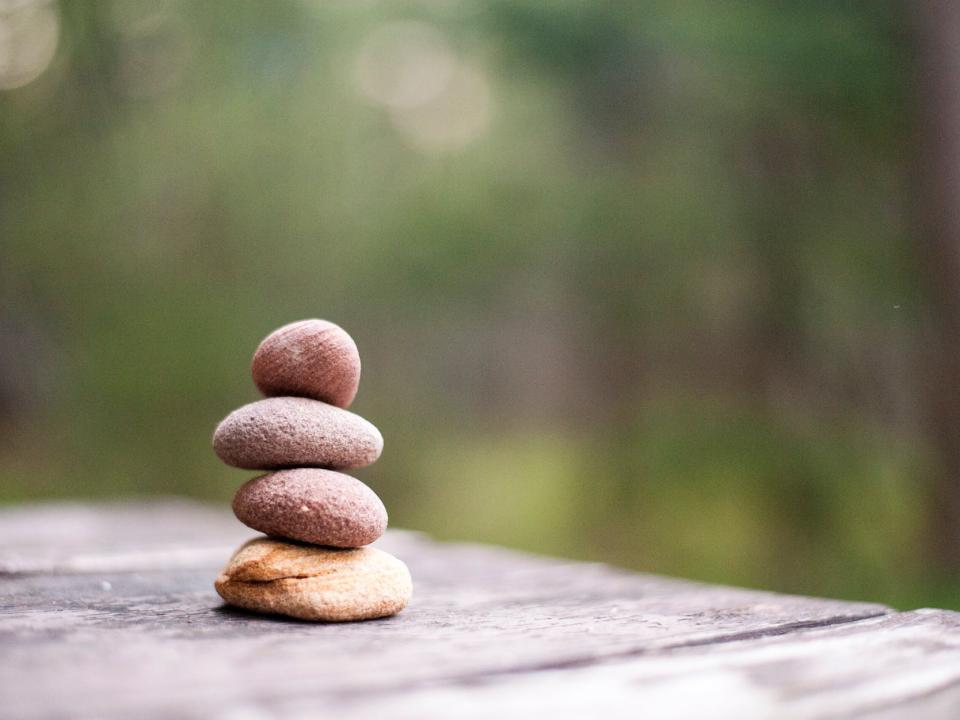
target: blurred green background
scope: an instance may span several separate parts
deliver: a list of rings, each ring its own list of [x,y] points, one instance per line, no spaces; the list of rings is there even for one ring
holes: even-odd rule
[[[901,2],[560,2],[447,0],[232,2],[0,0],[0,502],[187,494],[225,504],[248,473],[224,467],[209,448],[212,429],[230,410],[257,397],[248,364],[259,339],[279,325],[311,316],[334,320],[355,336],[365,367],[355,411],[379,425],[387,442],[380,462],[355,474],[383,497],[395,526],[719,582],[912,606],[960,607],[960,474],[955,323],[948,208],[950,168],[935,162],[947,115],[938,111],[937,28]]]

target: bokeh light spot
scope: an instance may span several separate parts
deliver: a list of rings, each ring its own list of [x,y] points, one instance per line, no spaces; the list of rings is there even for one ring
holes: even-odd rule
[[[492,114],[492,99],[487,78],[480,70],[468,67],[461,67],[446,88],[428,103],[412,108],[396,109],[390,114],[395,125],[418,148],[427,151],[447,151],[462,148],[480,136],[489,126]]]
[[[360,92],[375,102],[392,108],[408,108],[417,107],[429,102],[444,91],[457,70],[457,61],[442,33],[433,26],[423,22],[405,21],[383,25],[372,32],[361,47],[356,66],[356,80]]]
[[[60,20],[52,2],[45,0],[0,0],[0,90],[8,90],[25,86],[39,77],[49,67],[55,56],[60,36]]]

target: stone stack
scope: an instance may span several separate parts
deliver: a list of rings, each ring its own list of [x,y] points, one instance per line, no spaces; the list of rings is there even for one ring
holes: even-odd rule
[[[368,546],[387,529],[387,513],[379,497],[367,485],[339,471],[369,465],[380,456],[384,440],[375,426],[347,410],[356,395],[360,377],[360,359],[354,340],[340,327],[324,320],[307,320],[284,326],[263,339],[253,356],[252,379],[267,398],[244,406],[227,416],[214,431],[213,446],[218,457],[233,467],[269,471],[243,484],[233,499],[233,512],[242,523],[269,536],[253,539],[238,549],[214,584],[225,602],[250,610],[321,621],[349,621],[396,615],[408,602],[413,588],[406,564],[386,552]]]

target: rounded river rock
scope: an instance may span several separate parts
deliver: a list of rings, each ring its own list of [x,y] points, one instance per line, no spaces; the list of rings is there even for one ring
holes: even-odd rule
[[[284,615],[306,620],[329,621],[354,621],[394,615],[404,609],[412,594],[412,582],[406,564],[391,555],[374,548],[338,549],[299,545],[266,538],[259,538],[250,541],[240,548],[215,581],[215,589],[228,604],[258,612]]]
[[[239,468],[268,470],[293,467],[357,468],[371,464],[379,457],[383,446],[383,438],[375,426],[353,413],[313,399],[294,397],[276,397],[253,402],[232,412],[218,426],[212,439],[215,453],[227,464]]]
[[[328,470],[309,468],[297,468],[279,471],[252,479],[239,488],[233,499],[233,509],[237,518],[246,525],[263,533],[313,544],[348,548],[366,545],[381,537],[387,526],[387,512],[381,500],[367,485],[345,474]]]
[[[254,354],[252,364],[253,381],[265,396],[303,396],[323,401],[342,408],[348,407],[357,393],[361,370],[360,357],[356,346],[349,334],[336,324],[324,320],[312,319],[288,324],[271,333],[260,344]]]

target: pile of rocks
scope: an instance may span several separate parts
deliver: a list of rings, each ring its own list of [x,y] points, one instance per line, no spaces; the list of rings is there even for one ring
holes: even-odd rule
[[[368,466],[380,456],[384,440],[374,425],[346,410],[356,395],[360,376],[360,358],[354,341],[341,327],[323,320],[307,320],[284,326],[265,338],[254,353],[252,368],[254,383],[267,398],[244,406],[227,416],[217,427],[213,440],[214,451],[226,463],[234,467],[272,471],[244,483],[233,499],[233,509],[239,521],[270,536],[251,540],[236,552],[214,584],[226,603],[259,612],[282,614],[308,620],[349,621],[394,615],[406,606],[413,588],[406,564],[386,552],[365,546],[379,538],[387,527],[387,513],[379,497],[363,483],[337,470]]]

